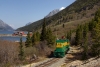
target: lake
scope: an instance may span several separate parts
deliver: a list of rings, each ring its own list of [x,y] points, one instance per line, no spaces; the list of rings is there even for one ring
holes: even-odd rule
[[[10,36],[2,36],[4,37],[0,37],[0,40],[4,40],[13,41],[20,41],[20,37],[22,36],[12,36],[14,37]],[[0,34],[12,34],[16,31],[0,31]],[[26,41],[26,37],[22,37],[22,41],[25,42]],[[26,30],[25,33],[27,33]]]

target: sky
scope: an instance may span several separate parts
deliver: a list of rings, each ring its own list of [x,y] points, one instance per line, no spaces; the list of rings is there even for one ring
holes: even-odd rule
[[[55,9],[60,9],[62,7],[66,7],[75,1],[76,0],[0,0],[0,19],[6,23],[11,26],[15,29],[19,28],[20,27],[24,26],[28,23],[30,22],[34,22],[43,18],[50,12]]]

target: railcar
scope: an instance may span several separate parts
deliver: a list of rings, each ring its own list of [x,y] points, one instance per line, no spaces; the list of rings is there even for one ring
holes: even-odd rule
[[[56,57],[61,57],[61,58],[65,56],[65,55],[68,51],[70,48],[70,44],[68,39],[64,39],[66,40],[62,39],[60,40],[56,40],[56,49],[55,49],[53,54],[55,58]]]

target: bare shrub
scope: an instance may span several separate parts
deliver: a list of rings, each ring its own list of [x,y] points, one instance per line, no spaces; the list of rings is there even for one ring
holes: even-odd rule
[[[26,59],[28,59],[32,58],[35,53],[36,56],[38,52],[37,51],[35,47],[30,47],[26,48],[25,46],[25,55]]]
[[[40,42],[36,44],[32,47],[31,47],[26,48],[25,46],[25,55],[27,60],[28,60],[34,56],[35,54],[38,58],[38,56],[42,56],[40,57],[45,56],[45,57],[49,55],[50,55],[51,51],[51,47],[50,49],[47,45],[47,42],[45,41],[41,42]]]
[[[14,42],[12,42],[0,40],[0,67],[2,64],[2,67],[5,66],[3,67],[8,67],[16,62],[14,61],[17,61],[18,57],[18,44]]]
[[[49,55],[51,51],[51,50],[47,45],[47,41],[42,41],[44,42],[40,42],[39,44],[34,46],[37,50],[38,51],[38,55],[43,56]]]

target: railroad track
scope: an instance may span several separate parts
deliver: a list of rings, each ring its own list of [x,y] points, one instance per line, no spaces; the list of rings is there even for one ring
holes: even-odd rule
[[[51,59],[46,62],[44,62],[34,67],[47,67],[54,63],[55,62],[56,62],[61,58],[54,58],[52,59]]]

